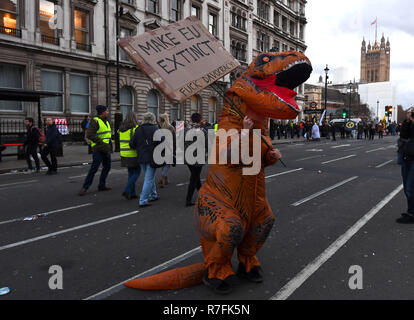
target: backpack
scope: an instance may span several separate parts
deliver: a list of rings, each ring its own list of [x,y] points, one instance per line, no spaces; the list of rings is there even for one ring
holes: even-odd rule
[[[38,131],[39,137],[39,141],[40,143],[44,143],[46,139],[45,135],[41,128],[36,128]]]

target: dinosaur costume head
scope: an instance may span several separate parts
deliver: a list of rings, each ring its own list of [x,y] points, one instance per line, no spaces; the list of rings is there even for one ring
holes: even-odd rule
[[[304,54],[293,51],[287,52],[278,53],[272,52],[259,54],[252,62],[247,69],[236,81],[232,87],[228,90],[228,94],[233,94],[237,96],[246,103],[247,107],[252,109],[257,113],[265,117],[280,119],[295,119],[300,110],[294,98],[297,94],[293,89],[305,82],[309,77],[312,71],[312,67],[310,61]]]

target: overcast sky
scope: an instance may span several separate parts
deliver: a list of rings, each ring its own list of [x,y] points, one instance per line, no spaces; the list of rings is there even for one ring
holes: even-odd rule
[[[361,45],[364,35],[368,46],[369,39],[373,43],[375,39],[375,26],[370,24],[377,18],[378,25],[378,42],[384,33],[385,39],[389,37],[391,48],[391,82],[397,86],[397,101],[404,109],[414,105],[414,0],[308,0],[306,7],[306,15],[308,22],[306,29],[306,43],[308,47],[306,54],[312,62],[314,71],[308,83],[316,83],[321,75],[325,75],[323,70],[327,63],[330,70],[342,67],[348,68],[349,80],[360,79],[360,53]]]

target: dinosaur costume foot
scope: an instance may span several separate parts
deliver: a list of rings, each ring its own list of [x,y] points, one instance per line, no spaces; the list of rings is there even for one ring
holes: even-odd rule
[[[216,278],[208,278],[208,272],[206,272],[203,278],[203,282],[205,285],[216,293],[221,294],[227,294],[231,293],[233,289],[233,285],[232,281],[231,276],[223,280]]]
[[[255,283],[259,283],[263,282],[263,271],[261,267],[259,266],[255,266],[248,272],[247,273],[244,264],[240,262],[238,266],[237,275],[238,277],[243,278]]]

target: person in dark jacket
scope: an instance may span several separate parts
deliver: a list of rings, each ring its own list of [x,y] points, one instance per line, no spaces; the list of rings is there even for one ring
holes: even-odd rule
[[[145,176],[142,191],[140,195],[139,204],[140,207],[146,207],[150,205],[150,202],[155,201],[159,199],[156,188],[155,179],[156,168],[151,167],[151,162],[153,155],[153,150],[158,143],[153,140],[154,133],[159,129],[155,124],[155,118],[154,113],[148,112],[143,115],[143,123],[136,131],[130,143],[130,147],[136,150],[138,161]]]
[[[112,188],[106,186],[106,179],[111,168],[112,139],[111,138],[112,134],[110,125],[108,120],[109,112],[106,106],[98,105],[96,108],[98,116],[92,119],[86,133],[86,138],[90,140],[93,156],[93,161],[91,167],[85,180],[82,188],[79,193],[80,196],[84,196],[93,182],[94,177],[102,162],[103,168],[100,177],[98,188],[98,191],[105,191],[112,190]]]
[[[39,132],[37,128],[33,126],[34,119],[29,117],[25,119],[25,124],[27,129],[27,133],[26,138],[21,149],[25,148],[25,156],[28,166],[28,170],[33,171],[33,169],[30,157],[34,159],[36,166],[35,173],[40,172],[40,164],[37,153],[37,150],[39,142]]]
[[[401,128],[400,137],[398,144],[398,163],[401,164],[401,171],[405,195],[407,199],[407,212],[402,214],[402,216],[396,220],[397,223],[410,224],[414,223],[414,112],[414,108],[410,108],[407,113],[407,119],[403,123]]]
[[[56,126],[51,118],[46,118],[47,129],[46,134],[46,139],[43,145],[43,148],[41,153],[41,157],[44,162],[48,168],[47,175],[57,174],[57,160],[56,156],[58,149],[60,145],[60,134]],[[49,153],[51,158],[51,162],[49,161],[48,157]]]
[[[201,180],[200,176],[202,171],[203,166],[206,162],[202,163],[187,164],[190,171],[190,180],[187,191],[186,202],[186,206],[194,206],[195,203],[192,200],[195,189],[199,190],[201,187]],[[207,132],[201,124],[202,121],[200,113],[193,113],[191,117],[191,123],[186,127],[185,131],[187,132],[190,130],[201,130],[204,135],[206,144],[205,145],[205,152],[207,156],[208,150],[208,137]],[[188,145],[193,143],[191,141],[187,141],[184,143],[188,144],[184,147],[187,149]]]

